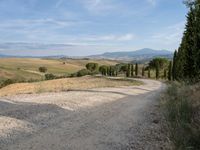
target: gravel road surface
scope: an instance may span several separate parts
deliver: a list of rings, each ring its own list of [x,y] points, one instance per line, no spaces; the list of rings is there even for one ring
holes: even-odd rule
[[[139,86],[112,88],[102,88],[87,90],[62,92],[56,93],[30,94],[13,96],[11,97],[0,97],[0,149],[3,150],[107,150],[130,149],[142,150],[143,149],[165,149],[162,135],[160,133],[159,116],[157,110],[158,104],[157,100],[161,92],[165,89],[165,85],[161,82],[152,80],[137,79],[144,82],[144,85]]]

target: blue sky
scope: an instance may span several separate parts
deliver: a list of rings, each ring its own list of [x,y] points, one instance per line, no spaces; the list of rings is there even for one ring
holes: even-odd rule
[[[59,54],[72,55],[86,55],[100,53],[108,51],[129,51],[147,47],[155,49],[166,49],[172,51],[178,47],[184,30],[185,18],[187,11],[181,0],[0,0],[0,53],[9,54],[19,54],[24,55],[28,54],[35,55],[55,55]],[[17,44],[19,45],[15,48],[12,44]],[[57,46],[53,45],[51,48],[50,44],[59,44]],[[45,45],[47,48],[41,47],[41,44]]]

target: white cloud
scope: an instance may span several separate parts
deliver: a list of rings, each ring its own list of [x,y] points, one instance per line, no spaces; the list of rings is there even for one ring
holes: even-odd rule
[[[5,20],[1,22],[0,27],[0,32],[2,33],[0,37],[1,39],[0,41],[13,41],[20,40],[18,41],[39,42],[46,41],[53,42],[58,41],[56,42],[62,41],[63,35],[58,31],[63,30],[67,30],[67,29],[76,27],[77,25],[84,24],[85,22],[73,20],[59,20],[48,18],[50,19],[23,19],[9,20]]]
[[[135,36],[133,34],[127,33],[129,34],[119,35],[115,35],[113,34],[109,35],[97,36],[93,36],[83,37],[82,40],[89,41],[94,41],[99,42],[104,41],[115,42],[119,41],[117,42],[122,41],[128,41],[133,40]]]
[[[128,41],[133,39],[134,37],[134,35],[132,34],[126,34],[124,35],[118,38],[120,39],[117,40],[124,41]]]
[[[3,28],[13,28],[11,29],[20,28],[26,28],[26,27],[28,28],[41,26],[45,25],[49,26],[66,27],[71,25],[75,23],[76,23],[76,21],[68,20],[57,20],[49,18],[50,19],[38,19],[28,20],[30,19],[25,20],[21,19],[15,20],[9,20],[1,22],[0,27]]]

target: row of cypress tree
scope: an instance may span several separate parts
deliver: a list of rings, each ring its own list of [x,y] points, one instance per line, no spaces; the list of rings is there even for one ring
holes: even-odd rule
[[[134,67],[134,64],[127,64],[126,75],[126,77],[129,77],[138,76],[138,64],[136,63]]]
[[[182,40],[180,46],[177,51],[174,52],[173,64],[172,71],[172,76],[173,80],[190,80],[196,81],[200,79],[200,0],[189,0],[185,2],[189,9],[189,11],[187,15],[187,22],[185,28],[185,29]]]

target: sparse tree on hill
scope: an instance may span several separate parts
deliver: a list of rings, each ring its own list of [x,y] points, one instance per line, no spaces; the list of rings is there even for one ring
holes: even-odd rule
[[[99,70],[98,69],[98,64],[96,63],[88,63],[87,65],[86,63],[86,68],[92,72]]]
[[[39,71],[43,73],[47,72],[47,68],[45,67],[39,67]]]

